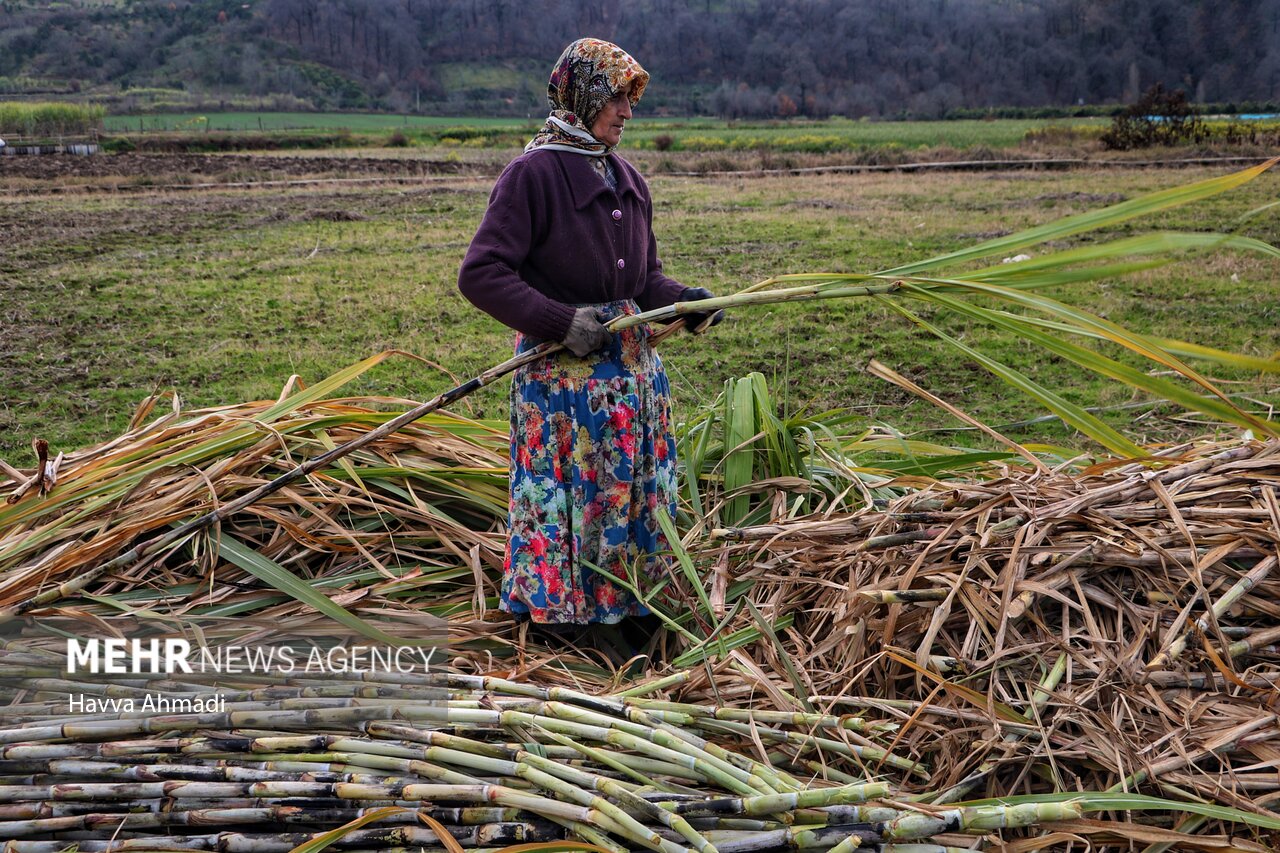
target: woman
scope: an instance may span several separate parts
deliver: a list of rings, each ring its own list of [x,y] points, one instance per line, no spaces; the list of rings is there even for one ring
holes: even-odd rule
[[[568,350],[518,370],[512,384],[509,533],[502,589],[502,608],[538,623],[611,623],[649,613],[635,598],[591,567],[618,577],[655,578],[664,568],[657,554],[667,548],[656,513],[674,513],[676,490],[675,445],[670,433],[669,384],[645,326],[610,334],[604,324],[618,316],[712,296],[705,288],[688,288],[663,274],[651,228],[652,207],[648,187],[635,168],[613,152],[650,75],[620,47],[597,39],[579,39],[568,46],[553,69],[548,89],[551,112],[544,125],[499,178],[459,273],[459,289],[474,304],[517,332],[517,353],[547,341],[561,341]],[[691,315],[686,322],[690,329],[706,323],[707,315]]]

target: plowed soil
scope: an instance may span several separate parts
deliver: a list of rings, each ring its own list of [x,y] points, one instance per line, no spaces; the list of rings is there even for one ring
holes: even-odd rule
[[[447,160],[404,157],[284,156],[253,154],[153,154],[122,153],[84,156],[66,155],[0,156],[0,181],[15,189],[28,182],[67,181],[74,184],[104,180],[138,186],[255,182],[297,179],[358,178],[408,178],[454,174],[488,168],[483,165]]]

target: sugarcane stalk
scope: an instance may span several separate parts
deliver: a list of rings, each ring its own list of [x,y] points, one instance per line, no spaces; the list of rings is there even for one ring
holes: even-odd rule
[[[883,840],[911,840],[933,837],[942,833],[980,831],[1028,826],[1044,822],[1077,819],[1082,816],[1082,806],[1076,802],[1058,803],[1029,803],[1013,805],[987,806],[953,809],[933,813],[907,812],[877,827]]]
[[[412,746],[385,741],[369,740],[342,737],[333,739],[329,748],[341,752],[361,752],[394,757],[436,762],[463,767],[483,774],[496,775],[513,775],[514,763],[512,759],[498,758],[455,747],[467,745],[461,737],[454,741],[454,747],[430,746]]]
[[[486,784],[477,777],[443,768],[426,761],[365,753],[349,752],[328,752],[330,753],[290,755],[289,760],[303,762],[313,759],[330,765],[354,768],[367,768],[376,771],[417,777],[449,784],[462,785]],[[498,772],[498,776],[514,776],[512,772]],[[513,771],[515,766],[513,762],[502,762]]]
[[[151,837],[134,835],[107,841],[92,839],[77,839],[76,847],[83,851],[132,850],[222,850],[243,853],[287,853],[300,845],[317,839],[325,833],[281,833],[252,835],[239,832],[223,832],[212,835]],[[559,840],[559,830],[536,824],[504,823],[469,827],[446,827],[452,837],[464,846],[478,848],[517,843]],[[397,826],[366,827],[352,830],[335,844],[339,849],[350,849],[373,845],[381,849],[424,846],[440,842],[434,831],[425,827],[407,825]],[[10,842],[10,849],[32,851],[45,849],[40,842]],[[67,838],[75,833],[63,833],[62,837]],[[63,840],[62,850],[69,846]]]
[[[1254,568],[1241,578],[1209,608],[1209,612],[1203,615],[1195,621],[1194,626],[1177,637],[1162,651],[1146,665],[1147,671],[1160,670],[1178,658],[1185,650],[1190,639],[1195,632],[1208,633],[1213,623],[1238,599],[1249,592],[1253,587],[1267,576],[1280,560],[1275,556],[1270,556],[1259,562]]]
[[[663,838],[651,829],[638,822],[608,800],[574,786],[557,777],[542,771],[526,763],[522,763],[517,770],[519,775],[541,788],[598,813],[593,823],[610,828],[613,833],[660,853],[688,853],[688,849]]]
[[[249,825],[278,823],[288,825],[344,824],[370,813],[371,809],[321,809],[293,806],[270,806],[253,808],[204,809],[181,811],[159,810],[146,813],[96,812],[82,815],[0,822],[0,839],[12,839],[30,836],[79,830],[92,832],[102,830],[127,829],[131,831],[187,826],[200,827]],[[517,814],[517,810],[492,810],[494,819],[452,825],[430,813],[434,810],[420,810],[438,820],[456,835],[461,835],[463,827],[525,827],[534,835],[540,826],[528,820],[521,821],[511,816]],[[380,823],[417,825],[416,811],[407,810],[400,814],[386,816]]]
[[[1280,626],[1274,626],[1270,628],[1260,630],[1245,638],[1231,644],[1227,650],[1228,655],[1233,658],[1245,655],[1254,652],[1262,652],[1268,648],[1275,648],[1271,644],[1280,639]]]
[[[877,604],[920,603],[942,601],[952,592],[947,588],[934,588],[932,589],[881,590],[859,590],[857,594],[862,597]]]
[[[797,759],[791,756],[781,756],[776,757],[776,763],[791,762],[791,766],[805,768],[815,777],[842,784],[862,784],[865,780],[842,771],[820,761],[812,759]],[[800,761],[797,766],[796,761]]]
[[[671,776],[697,781],[700,777],[684,766],[626,753],[620,753],[592,748],[545,729],[539,729],[545,736],[563,745],[557,752],[557,747],[542,743],[538,744],[547,757],[564,761],[575,755],[584,755],[625,775],[630,775],[642,784],[656,786],[656,782],[643,774]],[[525,748],[519,744],[498,745],[464,739],[442,732],[418,729],[376,721],[366,724],[366,731],[373,736],[387,736],[430,743],[454,744],[465,740],[470,748],[481,754],[513,759]]]
[[[549,774],[573,781],[580,786],[588,785],[615,799],[646,817],[657,821],[670,828],[701,853],[717,853],[716,848],[681,816],[643,799],[627,788],[615,781],[597,775],[571,769],[527,752],[521,757],[524,762]]]
[[[629,705],[624,710],[627,720],[618,720],[615,725],[622,728],[631,725],[643,727],[634,731],[651,730],[663,742],[675,747],[675,741],[682,741],[697,754],[705,754],[717,761],[746,773],[748,782],[754,785],[762,794],[780,791],[797,790],[802,786],[799,782],[772,766],[754,760],[742,754],[730,751],[690,730],[670,725],[637,706]]]
[[[692,718],[704,718],[804,727],[815,727],[839,729],[861,733],[896,728],[895,724],[870,724],[862,717],[825,715],[821,714],[759,709],[706,706],[655,700],[629,700],[625,704],[648,711],[668,711],[680,713]]]
[[[940,804],[952,802],[961,799],[990,774],[997,764],[996,759],[987,759],[974,772],[951,788],[935,796],[923,795],[919,801]],[[1029,704],[1034,716],[1038,715],[1047,703],[1053,691],[1057,688],[1065,674],[1068,657],[1065,652],[1059,654],[1054,664],[1044,676],[1033,693]],[[1012,745],[1022,740],[1022,733],[1014,731],[1005,735],[1003,740],[1006,745]]]
[[[538,716],[521,712],[507,711],[501,715],[506,722],[542,728],[564,735],[598,741],[637,751],[656,759],[677,764],[696,774],[699,779],[711,780],[731,790],[755,791],[735,775],[739,771],[727,772],[707,757],[676,750],[629,732],[604,726],[575,722],[559,718]]]
[[[680,815],[693,816],[721,816],[726,815],[765,816],[801,809],[857,804],[887,796],[890,790],[886,783],[864,783],[839,787],[812,789],[796,792],[748,797],[723,798],[693,802],[665,802],[657,804]]]
[[[756,734],[773,742],[788,743],[800,743],[798,739],[817,737],[799,733],[785,733],[771,726],[761,725],[765,720],[752,721],[750,710],[742,715],[719,715],[700,719],[677,711],[654,710],[649,712],[654,718],[673,726],[687,726],[710,732],[734,731],[744,734]],[[834,728],[838,731],[848,731],[850,738],[856,739],[859,743],[848,743],[847,747],[858,752],[858,756],[872,760],[882,760],[886,753],[859,733],[857,729],[840,725],[840,721],[834,718],[823,719],[817,714],[811,716],[815,721],[803,726],[807,728]],[[906,762],[905,770],[914,763]],[[781,716],[789,712],[779,712]]]
[[[839,278],[833,277],[830,281],[771,290],[761,290],[765,286],[771,286],[787,277],[775,277],[761,282],[747,290],[733,294],[690,302],[678,302],[672,305],[616,319],[608,325],[611,330],[618,331],[651,322],[663,323],[681,319],[682,315],[740,307],[822,299],[890,294],[902,288],[898,278],[873,275],[840,274]],[[871,283],[859,285],[848,285],[848,281],[862,281]]]
[[[184,799],[176,802],[166,798],[152,798],[102,802],[48,801],[36,800],[0,806],[0,820],[16,820],[116,813],[139,813],[236,810],[265,808],[276,809],[284,820],[290,820],[291,808],[337,814],[351,812],[363,813],[388,806],[398,806],[425,812],[445,823],[480,823],[521,819],[529,816],[515,808],[481,806],[424,808],[417,802],[388,800],[360,800],[360,807],[353,807],[352,801],[335,798],[308,798],[304,806],[267,801],[258,798]],[[391,821],[398,819],[395,814],[385,818]]]
[[[514,696],[523,696],[545,702],[552,701],[580,706],[594,712],[609,715],[618,715],[624,713],[625,707],[621,701],[608,696],[594,696],[580,691],[558,686],[547,687],[490,676],[480,676],[448,672],[436,675],[451,686],[464,688],[481,694],[504,693]]]
[[[646,695],[682,685],[690,680],[690,671],[680,671],[646,682],[634,686],[625,690],[614,693],[612,697],[619,700],[629,698],[646,696]]]
[[[709,834],[722,853],[756,853],[768,850],[825,850],[833,847],[837,842],[850,841],[853,849],[866,849],[866,853],[871,853],[879,847],[875,842],[876,835],[868,827],[864,826],[833,826],[810,829],[804,828],[782,827],[771,830],[752,832],[717,832]]]
[[[581,731],[593,731],[601,733],[593,739],[616,744],[639,751],[649,751],[656,757],[695,769],[729,789],[739,793],[768,793],[774,790],[758,776],[744,770],[663,731],[624,720],[620,720],[561,703],[547,703],[543,711],[554,716],[533,718],[530,714],[529,721],[557,732],[557,727],[582,726]],[[574,734],[571,730],[559,733]]]
[[[432,729],[424,729],[381,721],[371,721],[363,726],[370,737],[440,746],[500,759],[514,760],[523,749],[523,745],[516,743],[492,743]],[[539,744],[549,758],[571,760],[580,753],[571,747],[557,747],[545,744]]]
[[[805,821],[823,825],[842,825],[866,823],[877,824],[892,820],[901,814],[901,810],[884,806],[871,806],[859,804],[846,804],[844,805],[831,805],[805,810],[801,816]]]
[[[579,743],[561,735],[543,729],[542,732],[550,739],[566,745],[604,767],[610,768],[648,788],[661,791],[670,790],[670,786],[645,775],[632,763],[621,761],[621,755],[593,748]],[[676,767],[677,771],[688,772]],[[668,772],[661,775],[670,775]]]
[[[849,743],[799,732],[789,732],[725,720],[707,720],[702,723],[703,728],[713,731],[721,730],[748,736],[754,732],[763,739],[775,742],[792,744],[804,748],[826,750],[853,758],[873,762],[880,762],[904,771],[928,779],[929,772],[923,765],[888,752],[878,747]]]

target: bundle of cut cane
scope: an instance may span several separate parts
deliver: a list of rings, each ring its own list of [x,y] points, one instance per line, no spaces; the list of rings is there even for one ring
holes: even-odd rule
[[[666,705],[644,697],[673,680],[656,681],[613,696],[595,697],[564,688],[540,688],[493,678],[434,673],[380,684],[295,685],[225,694],[226,711],[165,716],[125,712],[59,717],[40,695],[70,686],[18,678],[37,700],[9,707],[0,736],[0,837],[12,853],[41,853],[58,849],[288,851],[308,843],[329,842],[343,849],[452,849],[451,840],[476,848],[566,838],[589,842],[605,850],[716,851],[818,850],[935,853],[971,847],[998,830],[1033,827],[1122,838],[1136,830],[1128,823],[1082,821],[1083,812],[1127,807],[1166,810],[1177,804],[1089,795],[1020,803],[985,803],[943,808],[906,800],[890,782],[860,779],[838,784],[811,781],[784,751],[757,757],[723,746],[722,708]],[[891,737],[893,726],[862,718],[759,713],[747,716],[752,735],[738,743],[794,737],[812,745],[852,734]],[[49,658],[36,647],[11,644],[2,660],[20,664]],[[1206,809],[1209,816],[1280,828],[1245,812]],[[907,775],[924,771],[882,749],[877,760]],[[158,684],[117,685],[118,695],[157,689]],[[184,685],[169,680],[164,689],[180,692]]]

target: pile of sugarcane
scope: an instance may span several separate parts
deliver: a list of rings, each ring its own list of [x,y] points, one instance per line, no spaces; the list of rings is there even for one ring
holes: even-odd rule
[[[772,641],[723,654],[713,640],[702,640],[675,660],[685,666],[709,655],[714,662],[679,689],[686,702],[710,697],[739,706],[767,701],[835,713],[877,713],[900,721],[894,751],[931,768],[932,803],[1022,791],[1125,790],[1220,803],[1274,815],[1280,797],[1280,443],[1246,441],[1170,449],[1159,459],[1074,472],[1025,467],[985,481],[933,486],[874,509],[843,516],[713,531],[718,544],[700,555],[713,567],[710,611],[683,622],[688,632],[727,637],[763,621],[779,626]]]
[[[103,445],[56,456],[37,441],[38,465],[21,471],[0,462],[0,609],[11,613],[70,600],[93,616],[122,616],[134,607],[159,608],[179,618],[204,619],[237,615],[279,628],[321,622],[339,610],[329,599],[354,612],[394,608],[444,613],[484,614],[496,594],[492,576],[500,569],[506,506],[506,429],[448,414],[432,415],[320,470],[195,536],[103,573],[87,574],[142,542],[170,532],[174,525],[220,507],[311,458],[375,429],[405,409],[407,401],[381,398],[330,398],[332,392],[381,358],[356,365],[309,388],[287,386],[278,399],[201,410],[156,412],[154,399],[140,409],[129,432]],[[93,593],[91,601],[77,595],[84,588]]]
[[[12,853],[115,850],[287,851],[322,838],[342,849],[447,849],[451,837],[465,847],[490,848],[521,842],[579,839],[613,852],[644,848],[659,851],[875,850],[934,853],[971,846],[993,831],[1053,822],[1084,826],[1082,811],[1099,807],[1084,800],[942,808],[895,799],[895,785],[869,777],[839,784],[814,782],[799,758],[841,748],[898,775],[925,774],[924,770],[868,742],[891,740],[896,726],[858,717],[760,712],[670,703],[646,697],[680,679],[658,680],[609,697],[451,673],[404,675],[379,683],[338,678],[235,689],[219,688],[225,710],[164,716],[125,711],[66,715],[68,691],[136,700],[150,690],[197,696],[211,688],[173,678],[84,683],[50,674],[61,662],[38,643],[10,642],[0,657],[6,683],[28,694],[0,716],[0,837]],[[732,747],[753,741],[770,745],[758,758]]]

